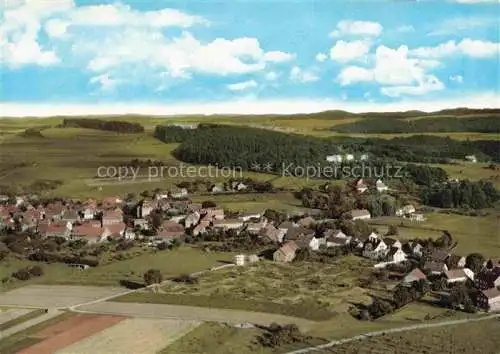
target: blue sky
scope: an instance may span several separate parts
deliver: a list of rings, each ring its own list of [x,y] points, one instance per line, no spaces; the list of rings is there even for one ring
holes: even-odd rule
[[[204,108],[213,111],[241,110],[272,111],[309,111],[337,108],[356,110],[437,109],[453,106],[497,106],[500,82],[499,1],[464,0],[436,1],[359,1],[255,0],[189,1],[133,0],[119,2],[99,0],[5,0],[1,10],[0,36],[2,84],[0,98],[4,112],[21,112],[38,107],[65,107],[65,111],[101,107],[120,107],[121,111],[154,108],[169,113],[167,107],[176,107],[183,112],[203,113]]]

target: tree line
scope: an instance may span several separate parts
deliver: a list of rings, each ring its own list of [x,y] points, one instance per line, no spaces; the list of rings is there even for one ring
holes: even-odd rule
[[[441,208],[466,208],[479,209],[491,207],[500,199],[500,195],[491,182],[485,181],[479,181],[477,182],[465,180],[458,182],[453,182],[436,185],[422,189],[421,194],[421,199],[424,204]]]
[[[431,118],[408,120],[389,118],[391,117],[372,118],[368,118],[351,123],[336,125],[331,130],[343,133],[414,133],[437,132],[468,132],[491,133],[500,133],[500,114],[492,114],[490,115],[484,115],[469,117],[451,117],[447,116]]]
[[[75,127],[100,130],[111,131],[122,133],[144,133],[144,127],[138,123],[134,123],[130,122],[122,121],[105,120],[85,118],[84,119],[76,118],[69,119],[64,119],[61,127]]]

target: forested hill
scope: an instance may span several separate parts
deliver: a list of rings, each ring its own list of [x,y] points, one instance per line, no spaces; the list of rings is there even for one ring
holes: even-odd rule
[[[217,164],[225,166],[238,166],[245,169],[250,169],[253,163],[264,164],[268,162],[280,167],[283,163],[291,163],[302,166],[307,165],[324,164],[327,155],[339,153],[345,154],[350,153],[358,157],[362,154],[370,154],[370,161],[397,161],[427,163],[447,163],[451,159],[463,159],[466,155],[475,154],[478,159],[485,161],[500,161],[500,142],[491,140],[475,141],[459,141],[444,137],[420,135],[389,140],[383,139],[347,138],[323,138],[285,133],[249,127],[224,125],[202,124],[196,129],[186,129],[170,126],[160,126],[156,128],[155,134],[157,138],[165,142],[181,142],[180,146],[174,151],[175,156],[180,160],[191,163],[208,164]]]
[[[473,116],[453,117],[448,116],[420,118],[414,119],[396,119],[389,117],[370,117],[350,123],[333,126],[331,130],[343,133],[413,133],[436,132],[468,132],[491,133],[500,133],[500,113],[498,114],[493,114]]]

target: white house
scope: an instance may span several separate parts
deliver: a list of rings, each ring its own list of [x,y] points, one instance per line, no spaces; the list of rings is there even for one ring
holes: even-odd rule
[[[465,155],[465,160],[472,163],[476,163],[477,161],[477,159],[475,155],[467,155],[466,157]]]
[[[405,215],[409,215],[415,213],[416,210],[414,206],[410,204],[406,205],[396,211],[396,216],[398,216],[400,217]]]
[[[368,158],[368,154],[363,154],[360,156],[360,160],[363,161],[364,161],[368,160],[369,156]]]
[[[201,217],[201,215],[197,212],[196,212],[189,214],[184,220],[185,227],[188,228],[189,228],[197,224],[199,221]]]
[[[369,211],[365,209],[355,209],[350,212],[353,221],[354,220],[363,220],[370,219],[371,217],[371,215]]]
[[[295,240],[295,242],[299,248],[306,248],[306,247],[314,251],[318,251],[320,244],[320,239],[314,237],[314,235],[308,235],[304,234],[300,236]]]
[[[337,163],[341,163],[343,158],[342,155],[334,154],[336,155],[330,155],[326,156],[326,161],[329,162]]]
[[[86,207],[83,211],[83,218],[86,220],[90,220],[94,219],[95,216],[97,211],[95,207]]]
[[[368,187],[364,181],[363,179],[359,179],[356,183],[356,190],[360,193],[361,193],[365,192],[368,188]]]
[[[376,188],[378,192],[384,192],[388,190],[388,187],[381,181],[383,180],[378,179],[376,182]]]
[[[215,228],[228,230],[231,229],[238,229],[242,228],[244,224],[243,221],[239,220],[233,220],[229,219],[227,220],[217,220],[213,221],[213,227]]]
[[[373,242],[377,241],[379,237],[375,232],[371,232],[368,237],[368,241]]]
[[[399,263],[405,261],[407,257],[406,253],[399,248],[395,247],[391,247],[388,253],[387,257],[388,257],[387,261],[393,263]]]
[[[470,269],[466,268],[461,268],[459,269],[454,269],[445,271],[444,274],[446,278],[448,284],[453,283],[461,282],[465,282],[470,279],[473,280],[474,278],[474,274]]]
[[[421,222],[421,221],[425,221],[425,218],[423,214],[418,213],[414,213],[409,216],[410,221]]]
[[[262,214],[258,212],[254,213],[247,213],[239,217],[239,219],[246,222],[247,221],[254,219],[260,219],[262,216]]]
[[[171,193],[171,197],[175,199],[180,199],[184,198],[188,196],[188,192],[187,189],[183,188],[182,187],[179,191]]]
[[[344,157],[346,161],[353,161],[354,159],[354,155],[352,154],[346,154]]]
[[[364,246],[363,255],[365,257],[373,259],[378,259],[382,258],[386,256],[388,251],[388,247],[387,246],[383,240],[381,240],[377,243],[378,242],[366,242]]]

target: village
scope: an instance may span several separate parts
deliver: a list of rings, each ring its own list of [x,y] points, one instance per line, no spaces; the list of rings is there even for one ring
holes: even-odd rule
[[[188,190],[184,188],[169,191],[158,190],[138,198],[111,196],[101,200],[91,199],[83,201],[55,200],[42,204],[32,196],[2,196],[0,210],[0,226],[4,235],[22,234],[63,243],[94,245],[115,242],[138,244],[154,249],[168,249],[182,244],[191,245],[197,244],[208,250],[229,251],[237,252],[231,265],[242,266],[264,259],[279,263],[318,261],[327,262],[329,257],[336,259],[348,255],[353,255],[370,261],[374,274],[400,273],[399,289],[425,283],[427,290],[441,306],[467,311],[500,311],[500,259],[487,259],[472,251],[467,255],[453,253],[452,236],[445,233],[440,239],[432,241],[425,239],[399,239],[397,226],[382,234],[366,223],[373,217],[367,209],[353,209],[341,217],[362,231],[352,234],[338,227],[338,221],[311,214],[298,213],[285,215],[271,210],[251,213],[242,213],[225,210],[209,200],[202,203],[191,202]],[[410,203],[395,210],[396,217],[418,223],[426,218]],[[359,178],[353,185],[360,194],[371,188],[382,194],[389,189],[381,180],[368,183]],[[99,267],[99,263],[74,258],[61,261],[72,267],[80,267],[84,273],[89,266]],[[237,193],[245,189],[246,185],[240,181],[230,183],[231,191]],[[31,250],[39,256],[30,259],[47,260],[47,254],[40,256],[45,250]],[[212,186],[211,192],[215,194],[224,192]]]

